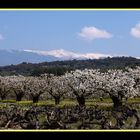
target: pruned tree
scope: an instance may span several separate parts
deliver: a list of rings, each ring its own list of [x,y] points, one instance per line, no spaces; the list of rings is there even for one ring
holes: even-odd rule
[[[0,94],[1,100],[5,100],[9,93],[10,92],[9,79],[8,77],[4,77],[0,76]]]
[[[133,78],[129,76],[129,73],[125,71],[124,73],[122,70],[110,70],[106,73],[104,73],[103,77],[100,82],[101,83],[98,87],[97,89],[99,90],[103,90],[105,94],[109,94],[109,95],[113,102],[115,108],[119,106],[123,106],[122,105],[123,98],[133,97],[137,93],[134,87],[135,83],[134,79]]]
[[[60,100],[65,93],[66,95],[67,89],[65,81],[65,78],[62,76],[53,76],[49,82],[48,93],[53,97],[55,101],[55,105],[58,105],[60,102]]]
[[[74,93],[75,96],[77,101],[80,106],[84,106],[85,104],[85,99],[89,97],[91,95],[95,93],[96,88],[95,88],[97,83],[96,78],[97,77],[93,74],[96,73],[98,74],[100,72],[97,70],[90,70],[86,69],[84,70],[79,70],[73,71],[70,73],[66,73],[65,76],[67,80],[67,84],[70,89],[71,92],[72,90],[72,97]]]
[[[40,77],[27,77],[26,82],[25,91],[28,96],[32,99],[33,103],[37,103],[38,102],[41,95],[45,92],[46,92],[46,91],[48,87],[48,80],[47,82],[44,78]]]
[[[135,85],[134,83],[133,87],[135,90],[136,91],[135,94],[133,94],[134,99],[136,97],[140,97],[140,68],[138,65],[137,67],[133,69],[128,67],[128,68],[125,69],[128,71],[129,77],[133,78],[135,82]]]
[[[9,77],[10,81],[9,79],[10,83],[10,88],[13,92],[15,94],[16,100],[17,101],[21,101],[26,92],[25,91],[26,81],[26,77],[20,75],[18,76],[11,76]]]

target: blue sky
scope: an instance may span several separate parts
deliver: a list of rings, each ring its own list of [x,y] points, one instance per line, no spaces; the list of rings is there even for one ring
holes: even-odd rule
[[[37,50],[46,51],[63,49],[63,50],[76,52],[79,53],[95,53],[115,55],[126,55],[131,56],[140,57],[140,11],[0,11],[0,49],[11,49],[26,50],[24,49],[33,50]]]

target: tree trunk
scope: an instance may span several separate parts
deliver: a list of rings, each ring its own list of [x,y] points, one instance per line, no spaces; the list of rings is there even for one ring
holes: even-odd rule
[[[37,103],[39,100],[39,96],[33,96],[33,103]]]
[[[21,101],[21,100],[23,96],[22,94],[17,94],[16,97],[16,101]]]
[[[116,108],[122,106],[122,99],[119,98],[115,96],[112,96],[111,98],[113,102],[114,106],[113,104],[114,108]]]
[[[6,96],[5,95],[1,95],[1,100],[5,100],[6,98]]]
[[[82,94],[81,96],[78,96],[76,97],[78,102],[79,106],[85,106],[85,98]]]
[[[60,97],[54,97],[55,99],[55,105],[58,105],[60,102]]]

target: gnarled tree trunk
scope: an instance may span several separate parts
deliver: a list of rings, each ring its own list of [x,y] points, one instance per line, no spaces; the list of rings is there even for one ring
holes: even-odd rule
[[[55,101],[55,105],[58,105],[60,102],[60,96],[56,96],[55,98],[54,96]]]
[[[6,99],[6,95],[4,94],[5,95],[0,95],[1,99],[1,100],[5,100]]]
[[[17,94],[16,95],[16,101],[21,101],[21,100],[23,96],[23,94],[21,93]]]
[[[78,102],[79,106],[85,106],[85,98],[82,94],[81,96],[77,95],[76,98]]]
[[[111,98],[113,102],[113,107],[116,108],[122,106],[122,100],[121,100],[117,97],[116,96],[112,96]]]
[[[31,98],[33,98],[32,101],[33,99],[33,103],[37,103],[39,100],[40,95],[35,95]]]

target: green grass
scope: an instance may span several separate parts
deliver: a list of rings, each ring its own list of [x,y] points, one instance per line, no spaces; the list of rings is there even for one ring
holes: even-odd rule
[[[0,103],[16,103],[16,100],[0,100]]]
[[[140,98],[129,98],[128,101],[128,103],[140,103]]]
[[[55,106],[55,101],[50,99],[51,100],[41,101],[37,102],[39,103],[34,103],[31,101],[24,100],[20,101],[12,100],[0,100],[0,105],[1,107],[3,103],[14,103],[25,106],[29,106],[33,105],[38,106],[46,106],[48,105]],[[98,106],[102,109],[104,109],[109,108],[113,106],[112,100],[109,98],[102,99],[104,100],[102,102],[99,98],[95,98],[93,99],[86,99],[86,103],[85,103],[87,107],[93,106],[97,105]],[[73,106],[78,104],[76,100],[64,99],[66,100],[61,100],[59,105],[57,105],[58,107],[69,106]],[[140,98],[131,98],[133,99],[128,99],[128,104],[140,104]]]

